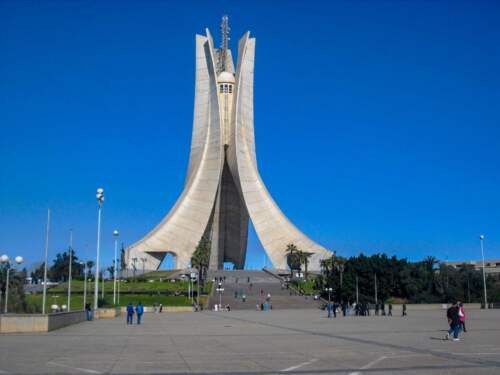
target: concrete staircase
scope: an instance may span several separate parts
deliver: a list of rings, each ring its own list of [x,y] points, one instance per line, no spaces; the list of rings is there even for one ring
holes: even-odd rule
[[[310,309],[319,308],[320,304],[311,297],[307,297],[299,295],[294,291],[286,288],[285,284],[281,281],[279,277],[274,276],[268,272],[260,271],[232,270],[234,271],[222,270],[218,271],[210,271],[208,275],[210,281],[217,277],[225,279],[222,283],[224,290],[222,294],[222,306],[229,304],[232,310],[256,310],[256,305],[262,303],[269,293],[271,296],[271,304],[273,309]],[[218,283],[214,283],[214,291],[209,303],[210,308],[219,303],[219,294],[215,291]],[[244,293],[246,297],[245,303],[241,297]],[[235,298],[235,293],[239,296]]]

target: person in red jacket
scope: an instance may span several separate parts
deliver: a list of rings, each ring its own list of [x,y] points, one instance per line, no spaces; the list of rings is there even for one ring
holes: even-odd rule
[[[465,324],[465,312],[464,308],[463,303],[459,302],[458,304],[459,310],[458,309],[460,324],[460,326],[463,331],[463,332],[467,332]]]

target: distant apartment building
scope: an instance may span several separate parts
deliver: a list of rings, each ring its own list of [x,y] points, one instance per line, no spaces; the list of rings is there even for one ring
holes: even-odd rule
[[[485,274],[493,274],[500,275],[500,259],[491,259],[489,260],[485,260]],[[473,266],[475,270],[482,270],[482,263],[481,259],[476,261],[457,261],[445,262],[446,265],[456,268],[461,268],[464,264],[468,265]]]

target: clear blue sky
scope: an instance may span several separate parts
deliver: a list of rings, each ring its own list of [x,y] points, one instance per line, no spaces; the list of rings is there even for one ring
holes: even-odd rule
[[[271,193],[288,217],[312,238],[341,255],[382,252],[416,260],[431,254],[442,260],[479,258],[479,233],[486,234],[486,257],[500,257],[500,7],[497,1],[339,1],[196,1],[2,1],[0,10],[0,252],[27,257],[27,265],[43,258],[46,209],[53,208],[50,257],[67,246],[69,228],[74,228],[76,251],[86,259],[95,258],[96,187],[103,186],[106,196],[103,214],[103,261],[110,264],[112,253],[112,230],[118,228],[125,245],[135,241],[156,225],[171,207],[182,190],[190,146],[194,92],[194,37],[208,26],[219,40],[220,15],[228,13],[232,32],[231,48],[236,52],[237,40],[247,29],[257,38],[255,76],[255,119],[257,154],[260,171]],[[254,233],[250,234],[248,264],[262,266],[263,251]]]

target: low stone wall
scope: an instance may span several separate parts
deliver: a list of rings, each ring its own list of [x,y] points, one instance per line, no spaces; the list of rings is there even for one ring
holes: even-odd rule
[[[44,315],[40,314],[8,314],[0,317],[0,333],[21,333],[46,332],[61,328],[70,325],[79,323],[86,320],[86,316],[84,311],[77,311],[73,312],[67,312],[48,314]]]
[[[60,313],[48,314],[48,331],[50,331],[64,327],[70,325],[80,323],[86,320],[86,315],[85,311],[74,311],[70,312],[66,312]]]

